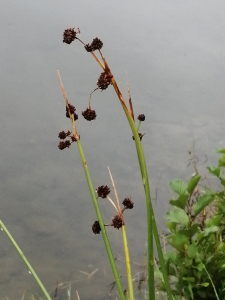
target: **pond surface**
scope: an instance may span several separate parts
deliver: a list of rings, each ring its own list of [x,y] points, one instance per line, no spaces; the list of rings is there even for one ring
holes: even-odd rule
[[[89,95],[94,89],[102,69],[77,40],[69,46],[61,42],[64,29],[78,26],[81,31],[80,39],[89,44],[96,36],[104,42],[102,51],[126,100],[127,100],[126,71],[128,75],[135,116],[144,112],[146,120],[141,126],[141,132],[147,132],[142,142],[146,158],[155,213],[160,232],[165,228],[163,216],[168,208],[171,195],[168,186],[169,181],[178,178],[187,181],[194,169],[188,166],[188,152],[195,142],[195,150],[200,159],[199,170],[206,168],[201,163],[207,155],[207,165],[215,164],[217,156],[213,153],[215,147],[224,147],[224,121],[225,21],[224,16],[225,2],[201,1],[166,1],[161,0],[143,1],[48,1],[2,1],[0,15],[1,44],[0,49],[0,93],[1,97],[0,124],[1,129],[0,138],[0,184],[1,194],[0,217],[22,249],[48,290],[54,290],[56,282],[59,281],[58,299],[66,299],[66,288],[71,282],[73,298],[77,289],[82,299],[106,299],[113,279],[101,235],[93,235],[91,228],[96,218],[76,144],[61,152],[58,148],[58,132],[71,129],[69,119],[65,118],[65,107],[57,76],[59,70],[70,102],[75,105],[79,116],[77,126],[94,187],[104,184],[111,186],[107,166],[110,166],[121,202],[127,196],[131,196],[135,206],[133,210],[125,213],[125,218],[132,261],[134,265],[133,273],[143,270],[134,263],[143,264],[146,238],[146,212],[144,195],[134,143],[131,137],[131,132],[120,104],[111,86],[104,92],[96,91],[92,96],[92,107],[97,113],[97,120],[87,123],[80,114],[87,107]],[[27,297],[30,292],[42,294],[25,266],[2,231],[0,238],[0,299],[21,299],[25,291]],[[108,227],[109,237],[121,274],[125,275],[121,232]],[[99,200],[105,223],[109,222],[115,211],[107,201]]]

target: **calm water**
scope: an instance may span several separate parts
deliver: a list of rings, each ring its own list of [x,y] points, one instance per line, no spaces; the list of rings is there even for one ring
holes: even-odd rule
[[[225,3],[204,0],[196,2],[184,1],[85,1],[14,1],[1,2],[0,21],[1,40],[0,53],[1,106],[0,117],[0,177],[1,201],[0,216],[49,290],[53,289],[56,281],[60,283],[72,282],[73,295],[78,289],[81,299],[107,299],[107,292],[113,279],[101,236],[94,236],[90,228],[96,219],[76,145],[63,151],[58,150],[58,131],[70,129],[70,122],[65,117],[65,107],[55,70],[60,70],[69,101],[75,105],[79,113],[87,107],[90,92],[94,89],[101,70],[90,54],[85,52],[82,45],[76,41],[69,46],[61,42],[64,29],[71,27],[80,27],[81,39],[88,44],[97,36],[102,39],[104,45],[102,50],[126,99],[127,95],[125,70],[128,74],[135,114],[145,113],[146,120],[141,127],[141,132],[148,132],[143,139],[153,198],[157,187],[157,199],[153,204],[160,230],[165,228],[163,219],[170,197],[168,182],[175,178],[188,179],[193,170],[188,167],[188,152],[194,140],[197,154],[201,159],[207,154],[209,164],[215,163],[214,148],[224,146],[224,121],[225,21],[224,17]],[[145,201],[134,145],[129,127],[113,89],[110,87],[107,91],[93,93],[92,106],[97,112],[97,120],[90,123],[79,117],[77,125],[94,186],[110,183],[107,166],[111,168],[121,201],[127,196],[131,196],[136,208],[125,215],[132,261],[140,263],[143,258],[146,238]],[[30,290],[42,295],[28,271],[4,234],[0,235],[0,299],[21,299],[24,290],[28,296]],[[123,252],[120,232],[109,228],[109,237],[113,244],[113,251],[118,258],[123,257]],[[100,205],[106,222],[115,214],[110,204],[100,199]],[[123,261],[118,260],[119,269],[125,274]],[[91,273],[97,269],[95,275],[90,279],[82,272]],[[65,290],[60,290],[58,299],[65,299]],[[142,270],[136,266],[133,273]]]

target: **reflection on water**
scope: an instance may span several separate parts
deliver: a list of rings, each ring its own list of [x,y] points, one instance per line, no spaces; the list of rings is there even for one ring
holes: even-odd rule
[[[97,36],[103,40],[103,52],[127,100],[125,70],[128,74],[135,114],[145,113],[147,119],[141,126],[141,132],[148,132],[143,138],[143,146],[147,162],[153,199],[157,187],[157,198],[154,202],[154,208],[160,230],[164,228],[163,216],[167,208],[170,195],[167,182],[175,178],[187,180],[193,170],[187,167],[188,151],[196,139],[196,150],[199,156],[208,155],[208,165],[214,162],[213,150],[215,146],[224,146],[223,134],[224,122],[224,35],[224,3],[216,4],[203,0],[196,3],[172,1],[132,1],[115,2],[87,1],[65,2],[57,1],[42,1],[29,3],[23,0],[2,3],[0,14],[2,43],[0,48],[1,108],[0,180],[1,196],[0,216],[49,290],[54,289],[56,282],[73,282],[73,293],[77,289],[82,299],[106,299],[110,284],[113,279],[101,236],[94,236],[90,228],[96,219],[76,145],[62,151],[58,151],[58,131],[70,129],[70,122],[65,117],[65,108],[56,73],[59,68],[69,100],[81,113],[87,106],[90,92],[94,89],[101,70],[91,56],[85,52],[82,45],[75,42],[69,46],[62,43],[62,35],[65,28],[80,27],[82,39],[87,43]],[[109,165],[115,181],[120,199],[131,196],[136,208],[125,214],[130,250],[134,261],[140,262],[143,257],[146,239],[145,200],[132,136],[119,103],[111,87],[107,91],[95,92],[92,97],[92,106],[97,112],[97,119],[91,123],[85,121],[80,114],[77,125],[94,186],[110,183],[107,167]],[[22,297],[23,291],[33,291],[41,294],[31,276],[4,234],[1,231],[0,264],[1,268],[0,287],[0,299],[6,296],[10,299]],[[120,231],[108,228],[109,235],[115,255],[123,255]],[[103,200],[99,200],[106,223],[114,214],[113,208]],[[83,272],[90,273],[99,269],[90,280]],[[57,298],[64,299],[65,290],[61,289]],[[119,269],[124,275],[124,264],[119,262]]]

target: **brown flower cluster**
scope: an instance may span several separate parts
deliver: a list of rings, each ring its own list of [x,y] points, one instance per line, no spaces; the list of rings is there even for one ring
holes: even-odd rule
[[[94,120],[95,120],[97,115],[95,110],[90,110],[92,109],[88,108],[84,111],[82,111],[82,114],[85,119],[89,121]]]
[[[97,85],[99,89],[103,90],[107,89],[110,84],[111,84],[111,80],[113,77],[111,73],[105,71],[103,72],[102,72],[97,82]]]
[[[145,115],[143,114],[141,114],[136,118],[140,121],[145,121]]]
[[[76,39],[77,31],[76,33],[75,28],[68,28],[70,29],[66,29],[63,34],[63,43],[70,44]]]
[[[69,112],[70,110],[70,114],[73,115],[74,113],[74,120],[76,121],[78,119],[78,115],[75,113],[76,109],[75,106],[74,106],[70,104],[68,104],[69,108],[69,111],[67,105],[66,107],[66,117],[69,118],[70,118]]]
[[[99,186],[96,190],[96,191],[98,195],[98,197],[104,198],[108,198],[106,197],[108,196],[110,192],[110,188],[106,185],[105,186],[103,185],[101,186]]]
[[[83,47],[85,48],[87,52],[91,52],[96,50],[100,50],[102,48],[103,44],[103,43],[100,39],[97,38],[93,39],[93,40],[91,44],[87,44]]]
[[[76,142],[78,140],[72,135],[71,134],[73,133],[68,130],[67,132],[63,131],[59,132],[58,136],[61,140],[58,145],[58,147],[61,151],[62,150],[66,148],[69,148],[70,147],[72,142]],[[66,137],[68,137],[71,139],[69,140],[65,140]],[[64,140],[66,141],[61,141]],[[80,136],[79,137],[80,139]]]

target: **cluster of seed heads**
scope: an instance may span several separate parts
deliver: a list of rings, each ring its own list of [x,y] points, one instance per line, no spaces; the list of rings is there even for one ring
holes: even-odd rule
[[[67,132],[63,131],[62,131],[60,132],[59,132],[58,136],[60,139],[60,143],[59,141],[58,147],[61,151],[62,150],[66,148],[69,148],[70,147],[72,142],[76,142],[78,140],[72,135],[71,137],[72,132],[68,131]],[[71,140],[65,140],[68,136],[70,139]],[[80,136],[79,137],[80,139]],[[64,140],[66,141],[63,141]]]
[[[121,228],[124,223],[122,216],[119,214],[118,214],[113,217],[110,225],[117,229]],[[98,195],[98,197],[105,198],[109,195],[110,191],[110,188],[106,185],[104,185],[97,187],[96,191]],[[121,212],[123,215],[123,212],[127,209],[132,209],[134,206],[134,204],[130,197],[128,197],[124,199],[122,203],[124,207]],[[95,221],[93,225],[92,226],[92,230],[94,234],[99,234],[101,231],[100,224],[99,226],[99,221]]]
[[[102,48],[103,44],[103,43],[100,39],[96,38],[94,39],[93,40],[91,44],[89,44],[89,43],[84,46],[84,48],[85,48],[87,52],[91,52],[96,50],[100,50]]]

